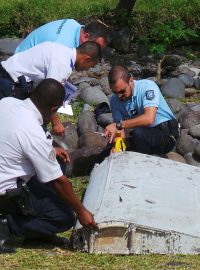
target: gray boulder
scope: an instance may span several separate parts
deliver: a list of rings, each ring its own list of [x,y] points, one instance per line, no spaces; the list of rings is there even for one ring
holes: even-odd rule
[[[177,78],[171,78],[162,86],[161,87],[162,92],[166,97],[177,98],[184,98],[185,96],[185,86],[183,82]]]
[[[197,158],[200,159],[200,142],[196,148],[195,147],[194,153]]]
[[[181,127],[187,129],[189,129],[194,126],[200,123],[200,111],[186,111],[182,113],[179,117],[179,119],[178,119],[181,124]]]
[[[166,154],[165,153],[165,158],[179,162],[183,163],[187,163],[185,159],[179,154],[175,152],[170,152]]]
[[[182,61],[182,60],[181,56],[177,55],[166,55],[164,60],[162,64],[162,66],[169,66],[176,67],[181,65]]]
[[[86,89],[90,87],[90,84],[86,82],[81,82],[78,87],[78,89],[80,92],[80,93]]]
[[[185,97],[190,97],[196,94],[196,89],[192,88],[185,88]]]
[[[199,90],[200,90],[200,79],[198,78],[194,80],[194,87]]]
[[[181,74],[187,74],[191,76],[192,77],[196,76],[196,72],[194,70],[190,69],[188,65],[187,64],[183,64],[179,66],[178,66],[174,72],[173,73],[174,76],[177,76]]]
[[[96,131],[97,127],[97,123],[93,113],[89,111],[84,111],[79,115],[78,122],[78,132],[79,136],[86,133],[92,133]]]
[[[200,124],[196,125],[195,125],[190,128],[189,133],[192,137],[199,139],[200,139]]]
[[[0,39],[0,53],[6,55],[13,55],[17,46],[19,45],[22,40],[22,39],[5,38],[1,38],[3,39]]]
[[[96,87],[90,87],[86,88],[80,92],[80,97],[84,102],[89,104],[92,105],[96,105],[100,103],[105,102],[109,105],[109,101],[107,97],[101,90],[99,87],[95,86]]]
[[[70,154],[70,159],[71,161],[66,168],[66,175],[69,176],[83,176],[90,175],[91,172],[99,155],[102,150],[102,148],[98,147],[94,146],[96,147],[84,147],[77,149]]]
[[[192,152],[193,154],[194,150],[198,144],[198,140],[194,139],[189,135],[183,136],[182,134],[178,140],[177,144],[176,149],[179,154],[183,156],[188,153],[191,152]]]
[[[99,80],[101,88],[102,88],[102,90],[106,96],[112,93],[112,92],[109,86],[108,77],[106,76],[107,77],[103,77]]]
[[[107,145],[108,141],[105,137],[100,135],[101,134],[95,133],[88,133],[84,134],[79,137],[79,141],[78,142],[79,148],[86,147],[84,146],[91,147],[99,147],[103,149],[106,145]]]
[[[103,114],[99,114],[97,117],[97,121],[98,125],[102,126],[104,128],[108,125],[114,122],[113,121],[112,113],[101,113]]]
[[[182,74],[178,76],[178,80],[179,78],[185,85],[185,87],[190,88],[194,85],[194,78],[191,76],[187,74]]]
[[[152,77],[152,76],[154,77],[157,73],[157,67],[154,63],[150,63],[142,67],[142,75],[146,77]],[[135,76],[137,75],[133,73],[134,77]]]
[[[94,67],[90,68],[87,72],[87,73],[89,77],[93,77],[97,78],[96,77],[98,78],[102,76],[103,74],[104,76],[104,72],[102,68],[101,64],[98,64]]]
[[[200,160],[196,158],[196,156],[192,153],[187,153],[184,157],[188,164],[198,167],[200,167]]]
[[[54,141],[57,145],[58,146],[62,147],[67,150],[75,149],[78,148],[78,137],[77,130],[76,126],[69,122],[67,122],[63,123],[63,124],[65,128],[65,135],[64,137],[53,135]]]
[[[195,112],[200,111],[200,104],[196,104],[198,105],[195,105],[190,108],[192,111],[197,111]]]
[[[185,107],[184,104],[183,104],[176,99],[168,99],[167,102],[169,106],[173,113],[176,117],[176,118],[180,117],[178,116],[185,111]]]

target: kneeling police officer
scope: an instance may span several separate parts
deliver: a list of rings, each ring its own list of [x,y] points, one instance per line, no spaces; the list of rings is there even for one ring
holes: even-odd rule
[[[11,97],[5,98],[0,101],[0,122],[3,127],[0,133],[0,210],[1,217],[0,222],[0,253],[14,251],[5,246],[5,242],[8,232],[26,239],[47,239],[55,237],[56,233],[65,231],[71,228],[75,222],[75,212],[78,219],[82,225],[92,228],[96,228],[96,224],[92,215],[82,204],[73,191],[71,184],[63,174],[56,158],[56,154],[65,162],[69,162],[69,157],[65,151],[61,149],[55,150],[52,145],[52,139],[50,133],[45,133],[42,125],[48,123],[52,114],[61,106],[65,96],[65,89],[61,83],[53,79],[44,79],[36,88],[32,95],[27,99],[21,100]]]
[[[152,81],[146,79],[142,80],[134,80],[126,67],[118,66],[114,66],[110,71],[108,77],[110,88],[112,89],[113,95],[111,99],[111,105],[112,115],[115,123],[108,125],[105,129],[105,136],[110,137],[110,142],[114,141],[117,133],[117,127],[123,131],[127,129],[131,130],[130,136],[127,138],[128,150],[148,154],[162,155],[168,153],[175,147],[179,134],[179,126],[176,119],[161,93],[159,87]]]

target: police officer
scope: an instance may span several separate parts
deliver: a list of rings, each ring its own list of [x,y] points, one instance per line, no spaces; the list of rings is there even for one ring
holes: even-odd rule
[[[70,48],[77,48],[81,44],[86,41],[94,41],[98,43],[102,48],[106,46],[107,40],[107,28],[101,23],[92,23],[84,27],[84,25],[80,25],[78,22],[73,19],[61,19],[63,20],[58,20],[50,22],[36,29],[27,36],[19,45],[16,49],[15,53],[21,52],[31,48],[36,45],[47,41],[56,42],[64,45]]]
[[[71,184],[63,174],[56,158],[56,152],[52,145],[52,139],[50,134],[45,134],[42,125],[48,123],[51,115],[55,111],[61,106],[64,98],[65,92],[64,88],[61,83],[53,79],[44,79],[36,88],[30,98],[24,100],[20,100],[12,97],[5,98],[0,101],[0,122],[2,126],[0,135],[0,214],[4,214],[4,219],[0,219],[0,252],[11,251],[3,244],[6,237],[6,229],[18,236],[35,239],[53,237],[56,233],[66,231],[74,225],[75,221],[74,212],[82,225],[92,228],[96,227],[93,216],[81,203],[73,191]],[[70,160],[63,149],[57,149],[57,154],[66,162]]]
[[[115,123],[108,125],[105,129],[105,135],[110,137],[110,142],[113,141],[117,131],[116,124],[125,130],[128,129],[132,129],[131,135],[128,140],[129,150],[149,154],[157,154],[159,155],[164,154],[172,150],[176,143],[176,140],[179,135],[178,124],[172,112],[163,97],[158,86],[153,81],[147,80],[134,80],[127,69],[121,66],[114,66],[110,71],[108,76],[110,87],[114,93],[111,99],[111,107],[113,118]]]
[[[21,86],[26,95],[32,82],[36,86],[42,79],[51,78],[58,80],[64,85],[74,69],[74,68],[78,71],[86,70],[95,65],[101,60],[101,48],[95,41],[88,41],[83,43],[77,48],[72,48],[72,49],[60,44],[52,42],[44,42],[26,51],[14,55],[5,61],[1,61],[0,72],[0,99],[7,96],[13,95],[18,97],[17,89]],[[54,133],[58,135],[64,135],[64,128],[55,114],[52,117],[52,128]]]

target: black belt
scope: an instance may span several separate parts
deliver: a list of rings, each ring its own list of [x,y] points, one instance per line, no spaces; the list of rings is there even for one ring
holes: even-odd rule
[[[8,72],[3,68],[1,62],[0,65],[0,73],[2,77],[10,81],[14,84],[14,86],[13,90],[11,94],[12,97],[15,97],[22,100],[27,98],[28,97],[29,97],[33,90],[33,85],[32,81],[27,83],[24,75],[17,77],[18,81],[16,84]]]
[[[176,119],[170,120],[160,123],[159,125],[155,126],[155,128],[157,128],[161,130],[166,134],[170,136],[172,136],[177,140],[180,134],[180,129],[178,121]]]

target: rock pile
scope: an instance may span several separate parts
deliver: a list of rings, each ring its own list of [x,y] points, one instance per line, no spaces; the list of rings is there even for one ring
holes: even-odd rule
[[[136,79],[147,78],[157,82],[157,64],[155,59],[151,56],[146,55],[138,58],[134,55],[118,56],[112,48],[106,48],[107,57],[111,57],[110,61],[105,61],[86,72],[74,72],[71,77],[72,82],[78,87],[78,91],[77,100],[83,100],[85,105],[83,111],[79,116],[77,126],[68,122],[64,123],[65,127],[65,138],[55,137],[55,142],[69,151],[71,158],[71,163],[67,169],[67,174],[77,176],[84,175],[88,175],[93,167],[98,155],[107,144],[107,139],[103,137],[97,132],[102,132],[107,125],[113,122],[112,115],[108,110],[104,113],[95,116],[94,109],[97,105],[102,103],[107,104],[109,109],[112,93],[109,87],[107,76],[110,69],[111,64],[121,64],[125,65]],[[173,152],[167,154],[165,158],[168,158],[200,167],[200,104],[192,101],[200,99],[200,59],[192,62],[181,56],[173,54],[174,55],[167,55],[162,63],[162,78],[159,83],[160,88],[174,114],[181,124],[181,134],[176,147]],[[0,47],[1,59],[7,58],[6,54],[12,54],[16,45],[20,41],[14,41],[14,46],[11,40],[0,40]],[[126,51],[128,47],[123,48],[122,44],[114,43],[117,46],[116,50]],[[130,33],[124,29],[126,39],[130,39]],[[179,100],[187,98],[187,102],[184,104]],[[123,35],[120,31],[117,35]],[[72,103],[77,101],[73,99]]]
[[[91,109],[103,102],[109,104],[110,98],[112,94],[108,82],[107,75],[110,68],[110,63],[102,63],[91,69],[87,72],[79,73],[75,72],[71,77],[72,82],[78,86],[78,94],[77,98],[83,100],[85,104],[83,112],[80,114],[77,126],[77,134],[73,138],[78,138],[77,149],[71,149],[73,144],[67,142],[64,147],[71,153],[72,163],[68,169],[68,174],[81,175],[88,173],[93,166],[98,155],[107,144],[107,140],[99,134],[94,132],[101,132],[109,124],[113,122],[112,116],[111,112],[106,112],[95,117],[95,113]],[[178,99],[187,97],[192,98],[196,98],[200,96],[199,87],[200,62],[194,62],[193,64],[187,63],[178,62],[179,56],[169,56],[170,61],[165,63],[171,72],[166,78],[162,80],[161,90],[174,114],[181,124],[181,135],[177,143],[176,149],[165,157],[178,161],[187,163],[196,166],[200,166],[200,104],[188,101],[186,104],[181,103]],[[138,78],[138,70],[144,70],[144,67],[134,62],[134,69],[128,66],[133,74],[136,69]],[[64,139],[56,137],[55,140],[63,146]],[[156,81],[156,76],[147,78]],[[66,123],[67,129],[70,130],[70,125]],[[67,131],[65,137],[70,136]],[[153,74],[155,75],[156,69]]]

